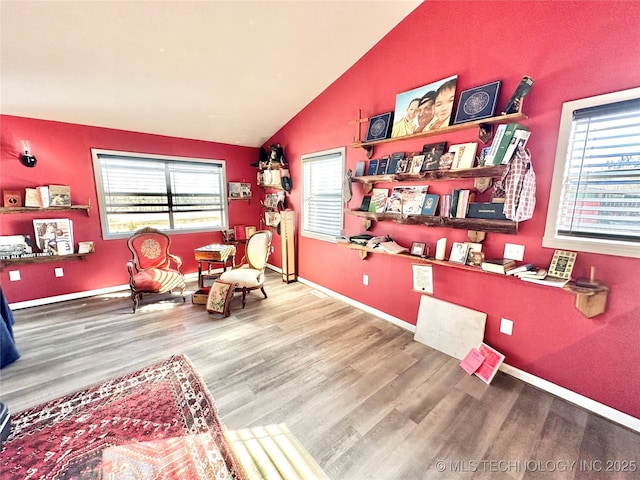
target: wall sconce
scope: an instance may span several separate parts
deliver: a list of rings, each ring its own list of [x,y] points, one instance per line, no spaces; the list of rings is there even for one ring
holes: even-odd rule
[[[37,164],[37,160],[35,156],[31,154],[30,149],[29,143],[26,139],[22,141],[23,147],[23,152],[20,156],[20,160],[22,164],[28,167],[33,167]]]

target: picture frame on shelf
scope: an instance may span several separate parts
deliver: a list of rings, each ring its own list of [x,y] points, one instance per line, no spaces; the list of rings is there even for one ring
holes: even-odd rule
[[[369,142],[388,138],[391,130],[393,112],[388,112],[378,115],[376,115],[370,118],[365,142]]]
[[[558,277],[566,280],[570,279],[577,256],[576,252],[561,250],[555,250],[551,263],[548,269],[548,275],[552,277]]]
[[[74,245],[72,223],[71,219],[34,219],[33,224],[34,228],[36,245],[43,253],[48,252],[54,255],[65,255],[74,253]]]
[[[414,154],[411,159],[411,163],[410,172],[413,175],[419,175],[421,171],[425,156],[424,154]]]
[[[449,77],[397,94],[393,119],[393,125],[391,133],[391,138],[403,137],[431,130],[435,130],[449,126],[450,124],[453,107],[457,78],[457,74]],[[421,101],[433,98],[437,101],[438,91],[445,100],[446,108],[440,110],[442,113],[438,116],[434,115],[430,121],[423,127],[419,129],[418,116],[418,111]]]
[[[94,253],[95,251],[95,243],[92,241],[81,241],[83,242],[78,242],[78,252],[79,254],[83,254]]]
[[[451,152],[447,152],[447,153],[442,154],[439,161],[439,169],[442,170],[449,170],[451,167],[455,158],[455,154]]]
[[[496,114],[498,95],[500,90],[501,82],[500,80],[472,88],[461,92],[455,117],[454,124],[458,124],[491,117]]]
[[[422,257],[425,255],[426,245],[424,242],[419,242],[413,241],[411,247],[410,254],[416,256]]]
[[[466,262],[469,250],[469,244],[460,242],[453,242],[451,251],[449,259],[449,262],[461,264],[465,264]]]
[[[422,186],[400,187],[394,187],[391,194],[387,200],[385,212],[388,213],[401,213],[404,215],[420,215],[428,189],[427,185]]]
[[[422,171],[426,171],[435,170],[439,169],[439,165],[440,157],[444,154],[447,149],[447,141],[425,144],[422,149],[422,152],[425,156],[422,167]]]
[[[48,185],[49,195],[49,206],[71,206],[71,198],[70,187],[66,185]]]
[[[251,198],[251,184],[242,182],[228,182],[228,192],[229,198],[234,199],[246,199]]]
[[[224,242],[234,242],[235,240],[235,230],[233,229],[229,229],[225,230],[222,230],[223,243]]]
[[[449,148],[449,152],[453,153],[454,157],[451,165],[450,170],[456,170],[473,168],[475,163],[477,148],[477,142],[470,142],[468,143],[451,145]]]

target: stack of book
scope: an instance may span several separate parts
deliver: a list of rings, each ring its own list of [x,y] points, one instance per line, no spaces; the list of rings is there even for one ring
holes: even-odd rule
[[[466,218],[469,206],[469,205],[475,198],[475,192],[471,190],[465,189],[453,189],[451,196],[450,215],[448,216],[455,218]]]
[[[502,274],[506,274],[506,272],[516,267],[516,261],[511,259],[500,258],[498,259],[487,259],[482,262],[481,266],[482,270],[494,273]]]
[[[485,166],[507,164],[514,154],[518,146],[525,146],[530,135],[529,128],[523,125],[512,123],[499,125],[497,129],[492,143],[485,157]]]

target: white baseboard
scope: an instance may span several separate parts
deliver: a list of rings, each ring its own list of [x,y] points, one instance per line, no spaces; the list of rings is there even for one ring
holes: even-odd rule
[[[562,399],[632,430],[640,432],[640,419],[634,417],[555,384],[507,364],[503,363],[500,367],[500,371],[542,390],[550,393]],[[302,278],[298,277],[298,281],[361,310],[388,321],[408,331],[415,332],[416,327],[409,323],[342,295]]]
[[[499,370],[540,389],[548,392],[571,403],[637,432],[640,432],[640,419],[634,417],[625,413],[531,374],[512,366],[503,363]],[[309,281],[298,276],[298,281],[341,301],[411,332],[415,332],[416,326],[405,321]],[[8,305],[13,310],[77,299],[104,294],[112,293],[129,289],[129,284],[112,287],[21,302]],[[197,272],[184,275],[187,280],[197,279]],[[281,274],[281,269],[268,264],[269,268]]]
[[[8,305],[13,311],[25,308],[50,304],[65,301],[79,299],[94,296],[119,292],[125,290],[129,290],[129,284],[124,284],[122,285],[114,286],[105,288],[85,291],[62,295],[12,303]],[[197,272],[184,275],[187,280],[197,279]]]

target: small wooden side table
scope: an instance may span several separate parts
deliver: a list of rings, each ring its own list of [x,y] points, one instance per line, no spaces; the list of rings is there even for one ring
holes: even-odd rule
[[[235,259],[236,249],[235,245],[223,244],[210,244],[195,249],[194,253],[196,261],[198,262],[198,285],[200,285],[200,279],[202,272],[202,264],[207,263],[207,271],[210,272],[211,267],[211,263],[221,263],[224,271],[226,271],[227,263],[231,258],[231,267],[235,266]]]

